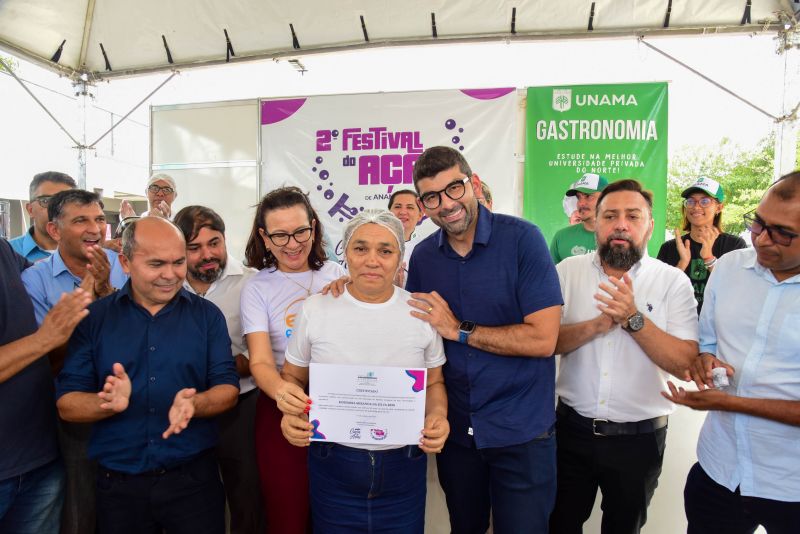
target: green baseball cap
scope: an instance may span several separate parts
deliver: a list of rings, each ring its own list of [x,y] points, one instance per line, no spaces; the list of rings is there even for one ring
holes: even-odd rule
[[[607,179],[598,174],[588,173],[582,176],[580,180],[570,185],[570,189],[566,191],[566,196],[576,196],[577,192],[580,192],[586,194],[591,194],[602,191],[608,184]]]
[[[724,192],[721,184],[710,178],[701,176],[690,186],[681,193],[682,198],[686,198],[694,192],[700,192],[706,194],[711,197],[716,199],[720,203],[724,202]]]

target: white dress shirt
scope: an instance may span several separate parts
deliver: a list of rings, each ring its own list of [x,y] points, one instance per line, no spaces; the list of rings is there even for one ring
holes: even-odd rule
[[[242,354],[249,359],[249,355],[243,333],[240,316],[240,293],[245,282],[258,271],[254,269],[245,267],[242,262],[228,255],[226,266],[220,276],[208,289],[203,297],[216,305],[222,312],[226,320],[229,335],[231,339],[231,345],[232,355]],[[252,376],[240,379],[240,395],[253,390],[256,386]],[[197,294],[186,279],[183,285],[189,292]]]
[[[755,249],[749,248],[728,253],[719,259],[705,289],[704,303],[700,319],[700,351],[710,353],[733,366],[736,372],[731,380],[730,393],[742,397],[800,401],[800,274],[778,283],[771,271],[757,263]],[[715,481],[732,491],[739,487],[741,495],[791,502],[800,502],[800,427],[740,413],[709,411],[701,431],[697,449],[698,459],[705,472]]]
[[[596,337],[582,346],[561,356],[556,393],[568,405],[585,417],[604,419],[616,422],[633,422],[669,414],[674,411],[674,404],[662,397],[660,391],[667,391],[666,382],[670,374],[656,366],[629,333],[617,325],[609,331]],[[628,271],[632,283],[636,308],[660,329],[679,339],[697,341],[698,337],[696,302],[689,278],[682,271],[646,255]],[[561,324],[572,324],[592,319],[600,315],[594,295],[602,291],[598,288],[601,281],[613,286],[603,270],[596,252],[567,258],[556,266],[561,285],[564,302]]]

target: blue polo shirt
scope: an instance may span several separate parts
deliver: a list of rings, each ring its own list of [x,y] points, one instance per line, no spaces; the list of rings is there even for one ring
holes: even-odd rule
[[[231,351],[231,344],[223,313],[210,302],[183,289],[154,316],[133,301],[128,282],[121,291],[90,304],[90,315],[79,323],[68,344],[68,354],[56,385],[56,397],[75,391],[95,393],[100,390],[116,361],[123,365],[132,382],[132,392],[128,407],[125,411],[94,423],[89,446],[89,455],[107,468],[133,474],[180,465],[217,444],[217,426],[214,418],[193,418],[186,430],[165,440],[160,436],[169,426],[168,413],[177,391],[193,386],[200,393],[220,384],[229,384],[238,388],[239,381]]]
[[[33,263],[47,258],[51,256],[51,253],[39,247],[33,237],[33,226],[29,230],[22,235],[11,240],[9,242],[14,251],[24,257],[29,261]]]
[[[0,383],[0,481],[27,473],[56,459],[58,455],[56,432],[56,415],[53,393],[53,384],[48,357],[42,356],[8,379]],[[20,279],[20,273],[30,265],[23,257],[15,253],[4,239],[0,239],[0,347],[34,333],[37,327],[31,302]]]
[[[464,257],[459,256],[449,244],[445,233],[440,229],[418,244],[412,255],[406,289],[412,292],[438,292],[447,302],[457,318],[486,326],[522,324],[525,316],[542,309],[563,303],[557,274],[544,238],[536,226],[519,218],[493,213],[480,205],[473,249]],[[551,357],[502,356],[453,341],[444,340],[448,360],[443,369],[448,396],[448,417],[451,429],[449,439],[467,448],[474,443],[477,448],[510,446],[527,442],[547,431],[555,423],[554,404],[555,360]]]
[[[22,280],[33,304],[37,323],[41,325],[45,315],[58,301],[63,293],[68,293],[79,287],[82,279],[75,275],[67,268],[59,251],[57,251],[48,258],[37,263],[22,274]],[[111,265],[110,276],[110,282],[113,287],[118,289],[123,287],[128,278],[118,259],[118,254],[108,249],[104,249]]]

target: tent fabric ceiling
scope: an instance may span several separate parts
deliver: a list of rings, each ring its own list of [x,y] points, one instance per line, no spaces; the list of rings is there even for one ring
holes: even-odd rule
[[[236,60],[290,56],[352,48],[476,40],[563,38],[661,33],[751,32],[782,27],[777,24],[794,18],[795,0],[465,0],[50,0],[0,0],[0,49],[74,76],[84,71],[100,78],[226,62],[227,56],[226,31]],[[63,41],[64,46],[57,64],[50,60]],[[168,45],[173,63],[169,63],[164,42]],[[101,44],[112,70],[108,72]]]

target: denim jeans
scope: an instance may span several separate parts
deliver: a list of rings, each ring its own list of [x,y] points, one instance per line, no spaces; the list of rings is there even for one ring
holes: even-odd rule
[[[426,491],[427,457],[416,445],[384,451],[370,451],[329,443],[313,442],[309,448],[309,478],[313,527],[315,532],[328,534],[345,533],[395,533],[400,534],[423,533]]]
[[[59,459],[20,475],[0,481],[0,532],[20,534],[58,534],[63,503],[65,479],[63,464]]]
[[[556,489],[556,456],[555,435],[552,430],[526,443],[502,447],[478,449],[474,447],[463,447],[448,440],[442,452],[436,457],[440,482],[445,494],[453,534],[484,534],[488,528],[491,509],[494,534],[546,534],[548,530],[548,520],[555,501]]]

